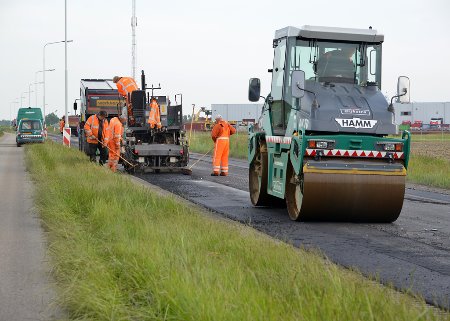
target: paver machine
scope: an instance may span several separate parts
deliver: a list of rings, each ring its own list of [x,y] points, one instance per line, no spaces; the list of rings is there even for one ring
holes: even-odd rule
[[[389,103],[381,92],[382,52],[383,35],[372,29],[359,29],[304,26],[300,28],[288,27],[276,31],[273,43],[274,53],[273,68],[268,71],[272,73],[271,93],[266,97],[262,97],[265,101],[259,122],[249,128],[248,138],[249,184],[251,202],[256,206],[277,204],[284,199],[291,220],[313,220],[391,222],[397,219],[402,209],[410,149],[410,134],[405,131],[402,136],[392,137],[398,130],[394,122],[393,100],[400,102],[409,102],[409,78],[401,76],[398,80],[397,93]],[[260,79],[251,77],[249,84],[249,100],[254,102],[260,100]]]
[[[124,147],[122,150],[122,156],[127,161],[122,163],[127,171],[137,171],[144,172],[148,170],[155,172],[162,170],[179,171],[185,170],[189,160],[189,152],[184,130],[182,130],[182,123],[183,119],[182,110],[182,95],[177,93],[174,105],[167,96],[155,96],[153,91],[161,89],[160,86],[147,88],[145,81],[145,75],[143,70],[141,78],[142,85],[140,90],[133,91],[127,100],[127,108],[126,109],[128,121],[125,127]],[[156,99],[160,113],[161,124],[162,128],[150,128],[148,121],[151,99]]]

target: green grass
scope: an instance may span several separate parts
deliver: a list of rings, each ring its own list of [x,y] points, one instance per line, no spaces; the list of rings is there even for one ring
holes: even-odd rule
[[[447,315],[438,315],[422,301],[367,280],[356,272],[340,268],[317,254],[297,249],[258,233],[249,227],[215,218],[171,197],[161,196],[146,188],[133,184],[129,178],[89,163],[86,156],[79,152],[53,143],[26,146],[27,165],[35,184],[35,202],[48,233],[53,271],[60,289],[61,302],[71,319],[80,320],[425,320],[450,319]]]
[[[0,126],[0,137],[4,135],[3,134],[6,132],[11,133],[15,132],[10,128],[12,127],[6,126]]]
[[[415,183],[437,187],[441,188],[450,189],[450,161],[442,158],[418,155],[412,154],[410,160],[408,171],[408,181]]]

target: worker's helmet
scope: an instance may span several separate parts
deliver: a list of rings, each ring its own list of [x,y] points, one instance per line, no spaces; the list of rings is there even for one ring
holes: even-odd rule
[[[223,117],[219,114],[218,113],[215,117],[215,120],[221,120],[222,118]]]

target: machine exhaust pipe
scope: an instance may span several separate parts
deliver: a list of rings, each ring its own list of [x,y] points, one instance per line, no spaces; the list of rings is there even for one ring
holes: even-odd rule
[[[145,77],[144,70],[141,70],[141,90],[144,90],[144,92],[146,88]]]

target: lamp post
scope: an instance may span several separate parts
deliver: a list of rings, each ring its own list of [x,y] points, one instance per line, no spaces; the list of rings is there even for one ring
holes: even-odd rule
[[[56,69],[48,69],[46,70],[40,70],[35,72],[35,103],[36,107],[38,107],[37,102],[37,88],[36,84],[41,83],[43,84],[45,82],[37,82],[37,74],[42,72],[43,73],[45,71],[53,71]]]
[[[31,91],[31,87],[33,84],[34,83],[30,83],[29,86],[28,96],[29,98],[29,103],[28,107],[31,107],[31,93],[34,91]]]
[[[21,98],[20,96],[21,100],[21,105],[20,103],[21,107],[22,109],[23,107],[23,103],[22,102],[23,98],[27,97],[26,96],[22,96],[26,93],[28,92],[24,92],[22,93],[21,94]]]
[[[47,45],[49,45],[61,43],[73,42],[73,40],[67,40],[69,41],[64,40],[62,41],[52,42],[46,43],[43,47],[43,86],[43,106],[44,120],[45,118],[45,105],[46,107],[45,100],[45,70],[46,72],[45,65],[45,49]]]

